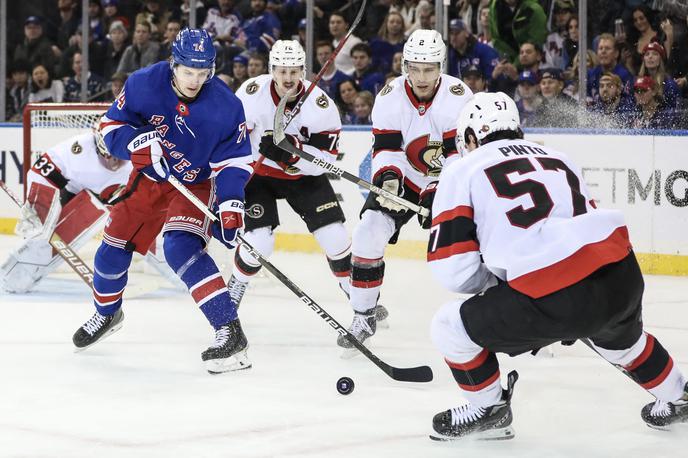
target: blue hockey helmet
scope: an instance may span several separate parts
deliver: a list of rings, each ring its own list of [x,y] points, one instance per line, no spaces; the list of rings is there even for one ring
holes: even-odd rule
[[[215,68],[216,51],[213,45],[212,39],[207,31],[203,29],[195,29],[183,28],[177,35],[172,45],[172,54],[171,63],[173,67],[176,64],[194,68],[206,68],[212,70],[208,79],[212,78]]]

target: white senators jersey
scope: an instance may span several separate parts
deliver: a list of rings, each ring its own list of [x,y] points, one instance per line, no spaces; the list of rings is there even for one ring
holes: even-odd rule
[[[110,170],[104,166],[98,153],[93,133],[87,132],[70,138],[49,149],[35,162],[27,175],[27,187],[30,188],[33,182],[48,184],[58,188],[64,188],[69,192],[75,194],[83,190],[89,190],[97,194],[101,193],[105,189],[114,185],[126,185],[133,166],[130,161],[121,160],[119,168],[115,170]]]
[[[303,150],[330,163],[334,163],[337,157],[339,136],[341,129],[341,123],[339,113],[335,103],[316,85],[297,115],[287,127],[284,133],[296,136],[302,144]],[[236,94],[242,102],[244,107],[254,162],[260,157],[259,148],[262,136],[274,129],[274,116],[280,100],[270,75],[261,75],[243,82]],[[326,172],[323,168],[301,159],[292,164],[277,163],[266,158],[262,164],[254,171],[258,175],[293,180],[305,175],[321,175]],[[304,92],[306,87],[310,85],[309,81],[303,80],[300,84],[300,93]],[[287,104],[286,113],[295,106],[296,101]]]
[[[441,73],[440,82],[435,95],[431,101],[422,103],[417,100],[404,76],[398,77],[385,86],[377,95],[372,113],[373,131],[374,137],[372,170],[374,176],[388,169],[394,170],[405,178],[405,184],[417,192],[424,190],[430,182],[437,181],[446,158],[457,154],[455,140],[456,122],[464,105],[472,96],[472,91],[460,79]]]
[[[437,189],[432,210],[433,219],[427,257],[434,275],[450,290],[463,293],[478,293],[495,280],[493,274],[518,291],[533,298],[539,298],[578,282],[604,265],[619,261],[629,254],[631,246],[622,213],[615,210],[597,209],[584,183],[581,172],[563,153],[526,140],[501,140],[486,144],[450,164],[443,173]]]

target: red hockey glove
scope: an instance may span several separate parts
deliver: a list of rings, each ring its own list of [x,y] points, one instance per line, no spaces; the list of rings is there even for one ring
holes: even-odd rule
[[[219,221],[213,225],[213,235],[230,249],[235,248],[237,233],[243,227],[244,204],[239,200],[229,200],[222,202],[219,206],[218,217]]]
[[[163,150],[159,135],[155,130],[141,133],[131,141],[127,147],[130,152],[130,158],[134,168],[151,180],[159,182],[166,181],[170,174],[170,169],[163,155]]]

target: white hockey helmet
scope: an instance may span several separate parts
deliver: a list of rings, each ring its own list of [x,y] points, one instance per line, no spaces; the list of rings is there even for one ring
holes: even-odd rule
[[[502,92],[493,93],[481,92],[473,96],[462,109],[457,122],[457,133],[456,142],[459,153],[463,155],[467,152],[466,147],[466,130],[471,129],[476,138],[479,145],[485,137],[495,132],[509,130],[517,132],[520,130],[520,118],[518,109],[512,98]]]
[[[269,70],[271,75],[274,66],[297,67],[302,67],[305,76],[305,62],[306,58],[304,50],[298,41],[294,40],[277,40],[272,47],[269,54]]]
[[[402,59],[402,71],[406,76],[406,62],[436,63],[440,63],[440,72],[444,72],[446,61],[446,46],[440,33],[434,30],[419,29],[412,33],[404,45]]]

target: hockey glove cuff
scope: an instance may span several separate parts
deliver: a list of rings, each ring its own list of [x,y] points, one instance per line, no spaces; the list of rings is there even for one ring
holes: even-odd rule
[[[419,200],[419,205],[427,209],[431,213],[426,217],[420,214],[416,215],[418,216],[419,223],[423,229],[430,229],[432,222],[432,207],[438,182],[432,182],[427,186],[425,190],[421,192]]]
[[[388,169],[375,178],[374,183],[377,186],[395,195],[402,196],[403,192],[402,179],[399,173],[394,170]],[[408,208],[382,196],[377,196],[376,199],[380,206],[393,212],[404,212]]]
[[[163,150],[159,135],[156,131],[148,131],[137,136],[126,146],[130,152],[130,158],[134,168],[151,180],[159,182],[166,181],[170,174],[170,170],[166,160],[163,155]]]
[[[231,249],[236,246],[236,238],[239,230],[243,227],[244,203],[239,200],[228,200],[219,204],[218,221],[213,226],[213,235],[226,246]]]

